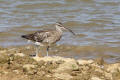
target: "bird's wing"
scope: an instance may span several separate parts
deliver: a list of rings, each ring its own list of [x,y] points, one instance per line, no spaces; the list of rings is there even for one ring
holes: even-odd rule
[[[43,40],[51,36],[52,36],[52,35],[54,31],[50,30],[52,31],[38,31],[33,34],[33,37],[34,41],[42,42]]]

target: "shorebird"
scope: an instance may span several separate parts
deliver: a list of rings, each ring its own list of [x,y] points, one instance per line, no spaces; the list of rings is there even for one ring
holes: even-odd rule
[[[71,30],[67,28],[65,28],[61,22],[56,22],[55,27],[57,28],[54,30],[41,30],[36,32],[32,34],[22,35],[21,37],[31,41],[35,43],[36,47],[36,52],[35,56],[37,57],[39,53],[39,46],[47,46],[47,55],[48,57],[48,53],[50,45],[55,43],[60,40],[62,36],[63,30],[67,30],[73,34],[74,35],[76,34]]]

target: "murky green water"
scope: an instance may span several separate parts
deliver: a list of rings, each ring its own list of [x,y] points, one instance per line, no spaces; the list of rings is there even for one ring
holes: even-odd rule
[[[118,0],[0,0],[0,45],[5,47],[9,46],[18,45],[24,45],[28,44],[25,40],[20,37],[23,34],[31,33],[37,30],[40,30],[48,28],[50,29],[54,29],[53,25],[56,21],[60,21],[64,23],[64,27],[65,26],[71,29],[80,36],[74,37],[73,35],[68,32],[64,32],[64,35],[61,40],[57,44],[63,45],[68,46],[66,47],[70,46],[70,51],[65,48],[64,49],[66,50],[62,50],[60,51],[65,53],[59,55],[64,56],[65,56],[81,58],[89,58],[104,57],[107,61],[111,62],[115,62],[120,60],[120,49],[119,51],[120,45],[120,1]],[[73,48],[74,45],[74,50]]]

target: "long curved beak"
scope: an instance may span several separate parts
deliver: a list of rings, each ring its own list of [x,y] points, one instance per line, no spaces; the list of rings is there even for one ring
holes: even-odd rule
[[[76,35],[71,29],[65,28],[74,35]]]
[[[63,27],[63,29],[67,30],[73,34],[75,36],[76,35],[71,29]]]

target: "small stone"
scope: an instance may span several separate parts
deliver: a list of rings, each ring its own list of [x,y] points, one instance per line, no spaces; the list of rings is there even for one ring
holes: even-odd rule
[[[0,53],[4,53],[8,51],[5,50],[1,50]]]
[[[27,72],[33,70],[31,69],[35,69],[37,66],[38,65],[26,64],[24,65],[23,66],[23,71]]]
[[[36,73],[40,76],[44,76],[45,74],[45,72],[43,71],[39,71]]]
[[[94,62],[93,60],[77,60],[78,64],[81,65],[90,64]]]
[[[97,77],[92,77],[91,80],[103,80]]]
[[[78,75],[74,72],[72,72],[71,74],[72,76],[76,76]]]
[[[55,64],[61,64],[65,62],[61,60],[60,60],[55,62],[57,63]]]
[[[111,64],[106,68],[108,72],[109,71],[110,73],[119,72],[120,72],[120,64],[118,63],[114,64]]]
[[[18,53],[14,55],[17,56],[24,57],[26,55],[22,53]]]
[[[67,61],[62,64],[58,65],[60,66],[54,71],[57,72],[70,71],[71,71],[80,69],[79,68],[79,66],[78,66],[76,61],[72,59],[71,59]]]
[[[0,73],[1,75],[6,74],[8,74],[8,72],[6,71],[0,71]]]
[[[34,60],[36,61],[40,61],[41,59],[42,58],[35,56],[37,57],[33,57]]]
[[[19,71],[17,70],[13,70],[14,73],[19,74]]]
[[[55,73],[53,76],[58,79],[67,80],[69,80],[73,78],[70,74],[66,73]]]
[[[45,61],[41,60],[42,61],[39,61],[37,65],[41,67],[42,66],[45,64]]]
[[[52,76],[49,75],[47,75],[45,76],[50,78]]]

